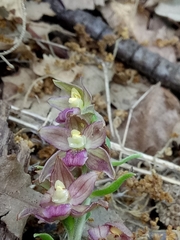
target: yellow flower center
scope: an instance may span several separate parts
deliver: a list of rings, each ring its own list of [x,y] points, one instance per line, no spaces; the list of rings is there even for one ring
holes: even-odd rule
[[[86,138],[84,135],[80,135],[82,134],[77,130],[73,129],[71,132],[71,136],[73,137],[68,137],[68,142],[70,147],[73,148],[77,149],[81,149],[85,147],[86,139]]]
[[[59,180],[58,179],[55,183],[55,190],[52,197],[52,202],[60,204],[67,202],[67,201],[69,197],[69,193],[67,189],[65,187],[63,183]]]
[[[77,89],[73,88],[72,87],[71,94],[71,98],[69,98],[69,103],[70,107],[77,107],[81,109],[82,109],[83,105],[83,100],[82,102],[81,96]]]

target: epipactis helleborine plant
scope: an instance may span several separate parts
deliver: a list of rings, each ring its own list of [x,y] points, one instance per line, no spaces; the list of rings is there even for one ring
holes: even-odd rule
[[[127,173],[116,179],[109,185],[102,189],[94,190],[96,181],[99,173],[103,172],[107,174],[111,179],[115,179],[115,172],[110,160],[108,152],[107,140],[104,120],[94,108],[92,104],[92,98],[90,94],[84,86],[81,87],[54,80],[55,85],[66,93],[65,97],[51,98],[49,101],[50,105],[60,111],[56,119],[58,126],[49,126],[41,128],[39,132],[41,137],[47,142],[55,146],[58,150],[46,163],[39,177],[39,182],[45,185],[47,190],[44,194],[38,207],[24,209],[18,216],[19,219],[33,214],[41,222],[51,223],[61,221],[67,231],[68,236],[68,240],[81,240],[85,223],[87,219],[87,213],[99,206],[108,209],[108,203],[100,199],[104,195],[112,193],[117,190],[124,181],[134,175],[131,173]],[[89,230],[89,239],[100,239],[102,234],[103,239],[107,239],[112,232],[113,226],[119,234],[118,237],[126,236],[121,233],[127,234],[127,240],[131,239],[129,232],[124,233],[122,229],[122,222],[120,225],[106,224],[93,230]],[[96,197],[100,197],[97,201],[90,201]],[[117,238],[121,240],[126,238]]]

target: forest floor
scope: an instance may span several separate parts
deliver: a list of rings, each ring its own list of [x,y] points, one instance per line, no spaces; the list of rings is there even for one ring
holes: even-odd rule
[[[180,239],[180,145],[180,74],[179,70],[180,50],[180,4],[179,0],[167,1],[150,0],[144,1],[129,1],[81,0],[72,2],[67,0],[57,1],[50,1],[32,0],[26,2],[26,9],[21,5],[21,1],[3,0],[0,3],[0,58],[0,99],[11,107],[8,119],[8,125],[13,134],[14,142],[20,145],[22,159],[24,155],[30,156],[30,161],[25,158],[23,164],[25,172],[30,173],[32,185],[38,176],[37,165],[43,166],[47,160],[56,151],[54,147],[44,142],[39,136],[38,130],[43,126],[54,124],[59,110],[50,107],[47,101],[51,96],[58,96],[62,93],[55,86],[51,80],[55,79],[69,83],[78,84],[80,79],[91,94],[96,109],[103,117],[107,125],[106,130],[111,142],[111,158],[117,160],[141,152],[141,157],[130,161],[115,169],[118,176],[128,171],[132,171],[137,174],[126,181],[116,193],[106,197],[110,205],[108,212],[98,209],[94,211],[87,223],[87,228],[122,219],[127,227],[134,233],[134,239],[172,240]],[[15,239],[23,233],[23,240],[33,240],[33,233],[42,232],[47,232],[53,235],[55,239],[65,239],[64,230],[61,225],[37,224],[37,219],[30,217],[27,222],[26,226],[17,224],[13,229],[11,221],[17,212],[5,215],[4,209],[6,198],[2,198],[0,205],[1,225],[5,222],[8,231],[15,235],[8,239]],[[103,175],[97,180],[97,188],[110,181],[108,177]],[[12,206],[19,206],[17,200],[22,198],[21,194],[16,198],[8,192]],[[25,184],[29,181],[19,169],[13,181],[22,175],[21,182]],[[1,182],[10,174],[5,166],[0,178]],[[6,120],[2,110],[0,116],[2,121]]]

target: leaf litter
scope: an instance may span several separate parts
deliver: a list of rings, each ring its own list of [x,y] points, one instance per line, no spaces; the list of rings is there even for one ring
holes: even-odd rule
[[[115,60],[113,56],[106,51],[106,46],[111,45],[117,40],[112,37],[97,41],[92,38],[82,25],[75,26],[75,33],[64,29],[57,24],[48,23],[43,21],[43,15],[54,16],[55,14],[48,4],[43,2],[29,1],[27,5],[27,29],[25,41],[8,57],[16,67],[15,73],[11,74],[5,73],[1,76],[4,83],[4,99],[13,105],[9,119],[14,123],[11,127],[16,135],[16,140],[23,139],[28,139],[34,143],[31,147],[31,160],[30,165],[38,163],[43,164],[42,159],[47,159],[55,150],[50,146],[46,145],[39,139],[36,131],[44,124],[52,122],[58,111],[51,110],[47,102],[48,98],[52,95],[62,94],[56,89],[52,87],[52,78],[58,79],[68,82],[77,82],[79,78],[83,77],[85,85],[93,95],[95,107],[103,116],[107,124],[114,124],[117,139],[112,137],[111,127],[107,125],[107,132],[112,140],[121,144],[128,119],[127,113],[138,103],[133,109],[130,123],[124,143],[124,147],[147,154],[154,157],[154,163],[148,163],[147,159],[131,161],[129,167],[133,165],[137,172],[137,176],[119,190],[116,195],[110,197],[112,205],[108,217],[110,222],[115,216],[114,209],[120,213],[122,218],[134,232],[135,239],[148,239],[149,235],[153,237],[164,236],[168,239],[178,239],[177,235],[179,223],[177,211],[179,208],[178,195],[172,191],[177,185],[168,183],[164,184],[159,175],[179,181],[178,168],[168,169],[161,168],[156,166],[156,158],[159,157],[171,162],[176,166],[179,156],[179,130],[176,126],[179,121],[179,101],[170,91],[163,88],[158,85],[140,101],[141,96],[147,92],[151,85],[144,76],[140,75],[138,72]],[[177,16],[173,12],[171,17],[161,8],[162,14],[157,11],[163,3],[159,2],[157,7],[150,9],[150,5],[154,6],[157,2],[143,4],[127,3],[116,1],[110,3],[103,1],[87,1],[79,1],[72,6],[67,1],[63,1],[66,8],[77,9],[81,3],[81,9],[96,9],[101,12],[109,25],[117,34],[117,38],[135,38],[137,42],[173,62],[178,61],[177,51],[179,39],[176,28],[172,23],[154,15],[154,11],[160,16],[164,16],[178,22]],[[29,201],[29,194],[33,194],[35,200],[39,195],[33,190],[26,187],[30,184],[26,174],[22,172],[22,167],[13,155],[10,165],[5,164],[2,177],[9,200],[7,205],[5,198],[1,203],[2,215],[1,221],[5,222],[9,231],[18,237],[21,236],[23,225],[19,226],[19,222],[13,223],[10,222],[18,216],[19,207],[13,210],[15,205],[19,206],[19,202]],[[1,50],[9,49],[15,42],[19,35],[19,31],[15,30],[14,35],[10,36],[11,31],[11,19],[19,19],[22,15],[19,0],[13,5],[10,0],[0,3],[11,15],[2,17],[6,30],[3,34]],[[22,188],[21,181],[26,183],[15,199],[15,192]],[[12,186],[13,182],[18,176],[20,185]],[[109,101],[105,100],[108,94],[105,82],[110,90]],[[119,157],[119,152],[115,148],[113,156]],[[160,226],[159,221],[167,226],[157,231]],[[31,9],[36,8],[41,9],[34,14]],[[14,26],[18,29],[20,25],[17,21]],[[102,62],[106,62],[104,69],[102,66]],[[27,134],[21,134],[29,128]],[[107,114],[108,106],[112,108]],[[120,154],[128,154],[125,150]],[[147,170],[152,175],[146,175]],[[23,125],[26,130],[21,131]],[[121,169],[120,174],[125,171]],[[36,179],[36,174],[32,177]],[[126,218],[123,213],[127,213]],[[16,172],[12,174],[15,168]],[[94,214],[98,214],[98,210]]]

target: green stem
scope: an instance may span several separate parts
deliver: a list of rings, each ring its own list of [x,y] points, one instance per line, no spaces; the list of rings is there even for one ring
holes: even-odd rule
[[[69,216],[69,217],[63,220],[62,221],[63,224],[65,228],[68,235],[68,240],[73,240],[75,225],[75,218],[71,216]]]
[[[82,217],[78,218],[77,219],[76,225],[75,227],[74,236],[73,240],[80,240],[82,239],[82,235],[84,228],[84,227],[86,220],[86,215],[88,214],[84,214]],[[85,205],[89,205],[91,201],[90,197],[89,199],[88,197],[84,202]]]
[[[68,240],[73,240],[74,239],[73,235],[74,237],[74,231],[70,231],[72,232],[68,232]]]

